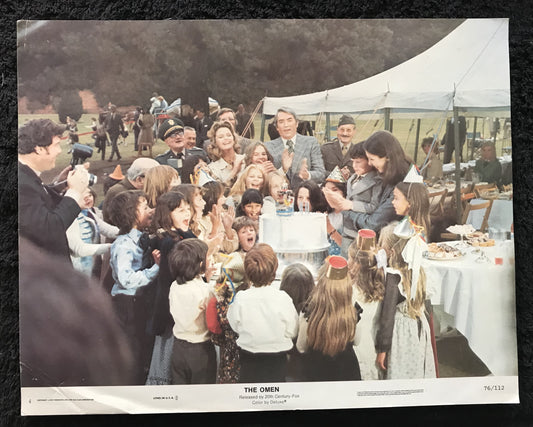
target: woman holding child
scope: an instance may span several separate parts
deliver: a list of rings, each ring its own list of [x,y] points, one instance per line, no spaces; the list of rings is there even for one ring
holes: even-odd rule
[[[346,258],[349,245],[355,236],[349,230],[371,229],[377,233],[386,225],[397,218],[392,202],[394,186],[406,176],[412,163],[410,159],[406,156],[397,138],[391,133],[387,131],[378,131],[371,135],[362,145],[364,157],[360,145],[353,147],[352,156],[354,169],[358,166],[358,171],[348,184],[348,199],[343,198],[338,195],[328,191],[324,192],[330,206],[337,207],[343,211],[344,225],[343,244],[341,254]],[[363,187],[365,191],[359,192]]]

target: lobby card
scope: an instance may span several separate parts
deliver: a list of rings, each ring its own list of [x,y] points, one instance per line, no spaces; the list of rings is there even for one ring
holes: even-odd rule
[[[363,141],[377,130],[390,129],[416,164],[424,168],[427,159],[421,144],[424,137],[435,136],[440,157],[445,156],[443,137],[456,116],[465,122],[463,157],[459,164],[463,181],[482,183],[472,172],[486,142],[494,145],[503,176],[511,177],[512,157],[507,19],[455,20],[175,21],[80,21],[18,21],[19,127],[35,118],[49,118],[56,122],[74,108],[61,101],[69,97],[80,103],[83,113],[78,119],[78,144],[95,148],[91,119],[116,102],[129,126],[136,104],[149,107],[155,92],[166,96],[170,114],[181,114],[205,95],[210,114],[226,106],[236,110],[242,92],[255,125],[253,140],[268,141],[271,121],[280,106],[292,107],[320,144],[335,138],[339,117],[348,113],[356,121],[354,142]],[[432,305],[432,321],[438,378],[348,381],[186,385],[144,385],[126,386],[84,376],[78,384],[59,381],[65,372],[78,370],[81,357],[92,374],[106,364],[95,345],[88,347],[76,334],[77,324],[54,323],[58,331],[52,342],[38,341],[39,324],[21,331],[20,341],[34,351],[22,362],[21,415],[212,412],[335,409],[443,405],[519,403],[516,337],[512,192],[512,179],[501,185],[500,193],[474,194],[475,203],[492,199],[492,211],[488,219],[474,211],[468,221],[478,224],[488,220],[487,237],[494,245],[463,248],[459,260],[423,260],[431,278],[427,293]],[[43,311],[63,316],[71,296],[67,285],[58,299],[26,300],[21,308],[21,323],[38,304]],[[318,78],[306,58],[306,46],[316,50],[318,29],[324,33],[323,73],[329,73],[327,78]],[[115,164],[100,162],[98,153],[87,159],[97,180],[97,201],[103,200],[103,179],[114,170]],[[370,54],[346,37],[370,33],[380,36],[381,49],[390,55]],[[392,55],[403,47],[402,40],[415,39],[422,27],[432,28],[430,45],[409,46],[412,56]],[[444,162],[442,180],[426,180],[429,189],[454,185],[456,162]],[[62,143],[65,154],[59,157],[54,169],[40,175],[46,183],[73,160],[66,139]],[[133,126],[119,147],[127,161],[122,163],[124,175],[137,153],[133,153]],[[293,66],[280,69],[268,54],[276,52]],[[422,63],[436,68],[439,63],[452,65],[440,68],[441,76],[427,75]],[[228,34],[234,46],[218,42],[214,34]],[[73,271],[66,269],[53,280],[67,282]],[[463,53],[465,37],[477,54]],[[288,46],[283,36],[288,30],[297,44]],[[108,317],[112,308],[108,300],[101,308]],[[334,73],[334,69],[353,66],[352,72]],[[463,55],[473,61],[466,62],[445,55]],[[313,85],[301,84],[303,71]],[[21,289],[31,290],[32,283],[20,282]],[[287,77],[294,87],[279,84]],[[110,358],[107,370],[120,360]],[[74,322],[92,322],[73,316]],[[202,86],[195,94],[190,85]],[[336,43],[327,43],[328,37],[336,37]],[[38,255],[46,263],[46,252]],[[237,71],[244,66],[245,76]]]

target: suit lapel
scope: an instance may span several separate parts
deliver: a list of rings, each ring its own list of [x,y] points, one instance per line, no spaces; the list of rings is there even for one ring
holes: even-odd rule
[[[340,143],[338,140],[333,143],[333,152],[335,156],[335,163],[337,164],[341,164],[339,163],[343,162],[343,158],[342,151],[340,147]]]
[[[305,145],[303,141],[303,137],[297,133],[294,138],[295,142],[295,153],[291,168],[292,174],[298,174],[300,170],[302,161],[304,157],[305,151]],[[309,170],[311,165],[308,164]]]
[[[370,172],[359,181],[355,187],[352,192],[352,194],[359,194],[367,190],[376,184],[376,179],[375,177],[376,173],[372,171],[373,172]]]

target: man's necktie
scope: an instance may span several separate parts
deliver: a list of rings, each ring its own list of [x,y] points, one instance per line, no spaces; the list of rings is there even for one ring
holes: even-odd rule
[[[342,155],[344,156],[346,153],[348,149],[349,148],[345,145],[343,145],[341,151],[342,149]]]
[[[287,142],[287,146],[289,154],[293,152],[294,152],[294,142],[292,140],[288,140]]]

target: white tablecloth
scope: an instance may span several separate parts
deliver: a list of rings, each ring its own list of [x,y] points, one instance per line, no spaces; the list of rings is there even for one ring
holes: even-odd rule
[[[453,316],[453,326],[467,338],[470,347],[494,375],[500,376],[517,375],[517,364],[514,265],[514,253],[511,242],[507,241],[494,247],[483,248],[491,263],[479,263],[475,261],[478,255],[471,253],[471,247],[463,258],[451,261],[436,261],[424,260],[424,266],[428,275],[428,291],[433,288],[431,300],[434,305],[441,305],[444,311]],[[494,256],[504,255],[504,265],[494,265]]]
[[[512,155],[505,155],[498,158],[502,167],[507,167],[508,164],[512,163]],[[443,174],[449,174],[455,172],[455,163],[448,163],[443,165]],[[471,160],[467,162],[460,162],[460,170],[465,170],[470,167],[472,168],[475,166],[476,160]]]
[[[488,220],[488,224],[489,228],[493,228],[499,230],[504,230],[510,232],[513,221],[513,205],[512,200],[499,200],[494,200]],[[479,229],[481,225],[485,211],[485,209],[481,209],[476,211],[471,211],[467,219],[467,224],[471,224],[474,228]],[[487,201],[483,199],[474,199],[470,202],[472,205],[485,202]]]

